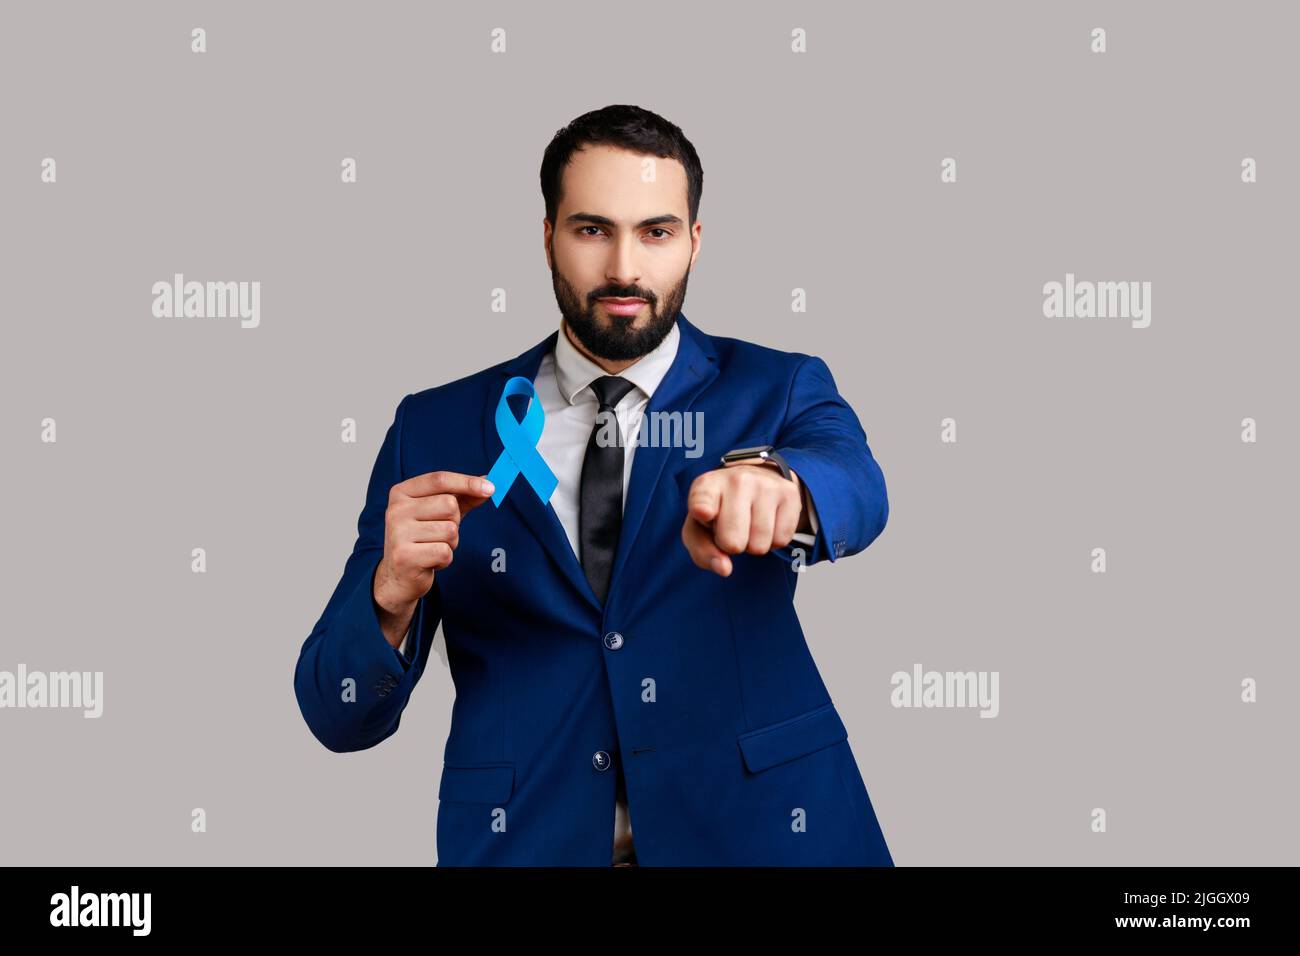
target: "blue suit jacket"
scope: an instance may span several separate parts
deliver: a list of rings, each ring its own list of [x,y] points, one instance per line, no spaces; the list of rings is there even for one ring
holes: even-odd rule
[[[762,556],[738,554],[726,579],[693,564],[680,538],[690,483],[732,448],[771,443],[805,482],[818,510],[819,533],[802,560],[810,565],[859,553],[882,532],[889,514],[884,479],[857,418],[820,358],[702,333],[679,312],[680,349],[645,411],[703,412],[703,455],[691,459],[683,448],[637,446],[607,603],[599,604],[553,509],[520,477],[498,509],[489,501],[464,517],[454,558],[418,605],[406,657],[384,640],[373,601],[371,580],[383,553],[385,513],[391,485],[435,469],[486,475],[502,449],[493,416],[508,377],[533,378],[560,330],[509,362],[402,399],[377,455],[354,547],[332,596],[301,650],[294,681],[299,708],[314,736],[332,752],[374,747],[398,729],[403,708],[424,671],[439,621],[456,690],[438,795],[438,865],[611,865],[617,763],[622,765],[639,865],[893,865],[841,719],[806,645],[792,601],[798,580],[791,546]],[[355,701],[345,701],[345,680],[355,680]],[[504,554],[505,572],[492,568]]]

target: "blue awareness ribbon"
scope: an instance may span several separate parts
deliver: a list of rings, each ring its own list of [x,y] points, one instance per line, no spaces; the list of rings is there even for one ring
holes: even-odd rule
[[[517,477],[521,474],[533,488],[543,503],[547,504],[558,484],[557,478],[535,447],[543,431],[545,415],[531,381],[525,377],[515,376],[507,381],[495,412],[495,427],[504,447],[486,478],[495,486],[491,501],[498,507]],[[529,395],[530,399],[522,421],[516,420],[506,400],[513,395]]]

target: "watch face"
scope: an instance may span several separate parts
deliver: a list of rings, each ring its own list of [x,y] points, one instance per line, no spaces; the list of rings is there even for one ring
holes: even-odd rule
[[[771,446],[765,445],[736,449],[727,453],[725,457],[729,460],[757,457],[764,457]]]

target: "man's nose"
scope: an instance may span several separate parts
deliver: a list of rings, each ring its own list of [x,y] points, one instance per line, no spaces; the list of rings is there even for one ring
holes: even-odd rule
[[[627,288],[637,284],[640,278],[635,237],[624,236],[612,245],[610,256],[606,271],[606,278],[608,282],[622,288]]]

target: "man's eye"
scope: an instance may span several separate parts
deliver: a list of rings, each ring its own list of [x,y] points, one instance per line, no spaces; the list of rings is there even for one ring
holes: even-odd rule
[[[580,227],[579,233],[582,234],[591,235],[584,232],[589,229],[600,231],[600,227],[592,226],[591,225],[584,227]]]
[[[656,227],[649,231],[654,232],[660,232],[666,234],[662,237],[655,237],[658,238],[667,238],[669,234],[668,234],[667,230],[660,227]]]

